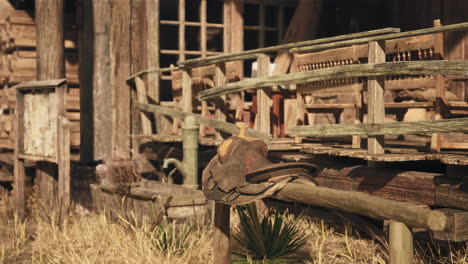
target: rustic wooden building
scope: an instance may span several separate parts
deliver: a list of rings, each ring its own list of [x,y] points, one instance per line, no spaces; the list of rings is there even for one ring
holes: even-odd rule
[[[408,109],[418,108],[431,113],[434,120],[461,118],[468,115],[468,92],[466,75],[459,74],[425,73],[411,76],[400,68],[398,74],[389,73],[387,77],[361,76],[326,78],[322,81],[306,81],[265,89],[248,82],[249,78],[257,81],[272,75],[296,74],[350,66],[396,62],[407,63],[413,61],[444,63],[448,60],[467,61],[468,39],[465,23],[450,29],[443,26],[467,22],[467,2],[463,0],[302,0],[123,0],[30,1],[0,0],[1,13],[0,42],[1,51],[0,78],[6,92],[14,85],[15,68],[6,68],[5,58],[21,58],[20,54],[31,53],[37,49],[37,65],[24,67],[30,72],[38,71],[27,78],[47,79],[66,78],[75,90],[68,90],[67,118],[75,122],[75,132],[79,132],[80,164],[92,167],[99,163],[112,163],[137,157],[144,152],[159,172],[164,174],[159,153],[161,144],[181,149],[181,118],[195,113],[201,125],[200,134],[203,150],[213,150],[226,135],[221,132],[238,131],[226,121],[245,121],[257,130],[254,134],[271,138],[270,157],[278,162],[285,160],[319,162],[326,168],[316,177],[320,185],[341,190],[362,192],[390,199],[430,206],[456,208],[448,214],[454,226],[466,220],[468,143],[464,133],[443,135],[437,132],[418,140],[422,131],[412,127],[413,137],[400,138],[401,128],[391,135],[337,132],[326,126],[300,128],[305,125],[376,123],[384,126],[386,115],[393,122],[405,120]],[[19,9],[29,25],[34,20],[37,47],[20,46],[14,41],[21,32],[4,37]],[[220,95],[210,88],[225,88],[228,82],[236,89],[234,96]],[[466,228],[462,226],[449,234],[455,240],[466,240]],[[320,39],[314,45],[268,47]],[[320,132],[346,137],[322,139]],[[397,35],[390,35],[423,28],[429,31]],[[39,176],[51,174],[49,169],[40,168]],[[75,55],[74,65],[66,55],[70,53]],[[253,89],[236,87],[238,82]],[[462,72],[454,66],[446,71]],[[390,91],[383,95],[383,85]],[[74,31],[76,38],[66,35]],[[222,54],[234,54],[232,59]],[[431,96],[421,91],[433,91]],[[53,25],[55,30],[44,32]],[[218,130],[206,128],[214,125]]]

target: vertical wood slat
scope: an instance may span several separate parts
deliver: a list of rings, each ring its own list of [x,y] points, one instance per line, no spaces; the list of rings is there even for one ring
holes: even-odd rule
[[[446,94],[445,77],[442,75],[437,75],[436,78],[436,88],[435,86],[436,98],[434,103],[434,107],[435,113],[434,120],[440,120],[444,118],[444,112],[446,108]],[[434,41],[434,53],[440,55],[439,59],[443,59],[444,55],[444,38],[443,33],[435,34]],[[442,134],[438,133],[434,133],[431,138],[431,152],[440,152],[442,143]],[[440,20],[434,20],[434,27],[441,27],[442,25]]]
[[[385,77],[369,77],[368,82],[368,123],[384,123],[385,119],[384,96],[384,85]],[[373,41],[369,43],[369,63],[381,63],[385,62],[385,42],[382,41],[380,42]],[[380,154],[384,153],[384,136],[368,136],[368,154]]]
[[[201,56],[206,58],[207,54],[207,0],[201,0],[200,5],[200,44]]]
[[[363,106],[362,99],[362,92],[360,91],[356,91],[355,98],[355,104],[354,123],[357,124],[362,123],[363,121],[362,104]],[[361,136],[352,136],[352,148],[360,148],[361,146]]]
[[[181,61],[185,60],[185,5],[186,1],[184,0],[179,0],[179,8],[178,12],[179,26],[179,61]]]
[[[144,81],[139,77],[135,78],[136,93],[137,101],[141,103],[148,103],[146,89]],[[140,115],[142,132],[143,135],[151,135],[152,133],[151,120],[147,117],[146,113],[140,111]]]
[[[305,110],[303,104],[304,106],[304,97],[300,92],[296,92],[296,103],[297,107],[296,116],[296,125],[305,125]],[[294,142],[300,144],[298,143],[302,143],[303,137],[294,137]]]
[[[223,31],[223,52],[226,53],[232,52],[232,21],[232,9],[233,7],[232,0],[225,0],[223,4],[223,26],[224,24]]]
[[[146,7],[147,15],[147,58],[148,68],[160,68],[160,54],[159,56],[160,48],[159,26],[160,20],[160,0],[147,0],[147,9]],[[160,89],[159,85],[160,79],[160,72],[150,72],[147,74],[148,82],[148,95],[151,100],[153,100],[157,105],[160,101]]]
[[[214,223],[213,248],[213,263],[220,264],[231,264],[230,237],[230,205],[215,202]]]
[[[191,74],[192,70],[190,69],[184,69],[182,72],[182,110],[185,112],[191,113],[192,111],[192,101],[193,97],[192,86],[192,79]]]
[[[60,213],[60,219],[62,223],[67,216],[69,212],[69,208],[71,200],[71,194],[70,187],[71,183],[70,158],[70,121],[61,114],[58,118],[58,129],[57,133],[58,149],[57,153],[58,173],[58,185]]]
[[[25,171],[24,160],[18,158],[19,151],[23,149],[23,143],[19,136],[24,134],[24,125],[18,120],[23,120],[24,112],[22,107],[18,108],[17,106],[15,116],[15,136],[14,159],[14,190],[16,210],[17,214],[20,219],[24,219],[25,215],[25,176]],[[24,105],[24,98],[22,94],[17,92],[16,97],[17,105]],[[43,185],[39,184],[39,188]],[[38,178],[41,179],[42,177]]]
[[[260,131],[270,135],[272,129],[270,128],[271,122],[271,108],[272,102],[270,92],[270,86],[265,88],[257,90],[257,107],[256,126]],[[269,75],[270,62],[270,58],[266,55],[263,54],[258,57],[257,61],[258,73],[258,77],[263,77]]]
[[[221,64],[216,64],[215,69],[215,74],[214,79],[215,87],[219,87],[227,83],[226,68],[226,64],[224,63],[219,63]],[[215,114],[217,119],[220,120],[225,121],[227,117],[226,95],[223,95],[217,99],[216,108],[216,112]],[[216,135],[216,139],[222,139],[221,133],[217,132]]]

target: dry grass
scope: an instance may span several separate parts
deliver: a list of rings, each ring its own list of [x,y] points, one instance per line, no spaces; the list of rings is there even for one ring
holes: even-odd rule
[[[71,215],[62,226],[56,224],[53,217],[45,218],[38,215],[38,210],[32,202],[32,213],[29,219],[23,223],[14,217],[12,199],[4,194],[0,199],[0,263],[169,263],[173,264],[184,263],[212,263],[212,232],[210,227],[191,228],[183,248],[169,247],[165,250],[158,246],[154,223],[146,223],[134,224],[130,221],[104,215],[91,214],[84,216]],[[289,221],[300,221],[300,226],[310,234],[309,243],[294,258],[302,258],[304,263],[388,263],[388,258],[385,244],[366,238],[360,238],[359,234],[349,225],[345,225],[337,230],[323,222],[311,221],[304,219],[296,219],[289,217]],[[422,246],[418,247],[416,263],[467,263],[467,244],[458,248],[453,247],[447,252],[442,248]],[[232,222],[234,226],[238,223],[238,217],[232,217]]]

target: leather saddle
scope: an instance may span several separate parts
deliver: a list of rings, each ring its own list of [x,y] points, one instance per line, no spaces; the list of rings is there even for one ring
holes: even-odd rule
[[[251,139],[234,136],[229,138],[220,145],[217,150],[217,154],[209,163],[203,172],[202,179],[202,190],[207,198],[215,201],[233,205],[238,205],[245,204],[270,196],[284,187],[284,185],[298,178],[305,178],[313,182],[313,174],[318,170],[314,164],[297,162],[291,163],[273,163],[267,159],[268,151],[267,145],[261,140]]]

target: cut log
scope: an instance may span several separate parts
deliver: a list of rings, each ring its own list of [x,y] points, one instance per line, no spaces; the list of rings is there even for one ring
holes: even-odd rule
[[[324,187],[319,187],[312,184],[306,184],[302,183],[289,183],[281,190],[272,197],[281,200],[299,202],[330,208],[343,210],[349,212],[367,216],[377,219],[390,219],[401,222],[413,227],[421,227],[436,231],[443,230],[446,226],[446,217],[443,213],[420,207],[412,204],[395,201],[358,192],[353,192],[337,190]]]

